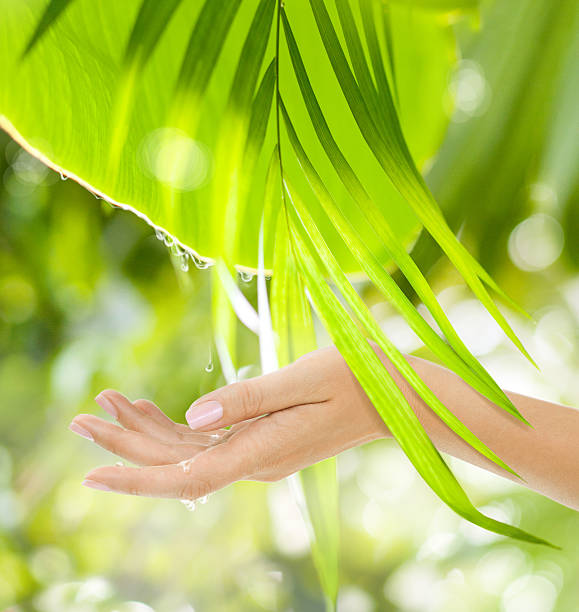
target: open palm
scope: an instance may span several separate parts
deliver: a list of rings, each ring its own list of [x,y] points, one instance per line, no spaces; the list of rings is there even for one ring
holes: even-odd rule
[[[229,385],[200,398],[188,412],[188,420],[197,431],[186,425],[174,422],[149,400],[130,401],[118,392],[107,390],[97,396],[97,402],[118,421],[118,425],[89,414],[77,415],[71,425],[72,430],[92,440],[104,448],[141,467],[113,466],[99,467],[89,473],[84,484],[94,488],[129,494],[195,500],[238,480],[275,481],[346,449],[386,435],[386,427],[339,353],[333,347],[317,351],[274,373]],[[213,415],[214,421],[203,425],[198,413]]]

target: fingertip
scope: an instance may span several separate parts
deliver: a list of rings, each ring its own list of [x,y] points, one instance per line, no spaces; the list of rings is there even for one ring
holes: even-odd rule
[[[86,487],[98,490],[107,491],[112,491],[112,489],[107,485],[101,482],[89,479],[85,479],[81,484]]]
[[[189,427],[194,430],[198,430],[217,423],[223,416],[223,406],[217,401],[213,400],[209,400],[199,404],[194,402],[187,411],[185,415]]]
[[[150,401],[142,398],[140,398],[131,403],[140,410],[148,414],[151,412],[152,404]]]
[[[88,413],[79,413],[73,417],[73,421],[79,418],[96,418],[95,415]]]
[[[96,395],[94,399],[98,401],[99,398],[108,396],[116,394],[121,395],[119,392],[113,389],[108,388],[103,390]]]
[[[118,474],[120,470],[123,470],[127,466],[118,466],[100,466],[92,470],[85,475],[85,480],[105,480]]]

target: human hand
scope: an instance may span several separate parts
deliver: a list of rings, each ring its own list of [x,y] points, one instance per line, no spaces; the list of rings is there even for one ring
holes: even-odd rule
[[[273,373],[225,386],[198,399],[187,412],[188,426],[174,422],[150,401],[140,399],[132,403],[119,393],[108,389],[97,396],[96,401],[118,420],[119,426],[89,414],[76,415],[70,427],[73,431],[91,439],[100,446],[142,467],[102,466],[89,472],[83,484],[93,488],[128,494],[194,500],[239,480],[276,481],[310,465],[350,448],[387,435],[387,428],[338,351],[332,347],[318,350]]]

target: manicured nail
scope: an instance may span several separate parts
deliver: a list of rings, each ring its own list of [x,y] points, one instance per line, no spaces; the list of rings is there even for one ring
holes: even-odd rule
[[[75,422],[71,422],[69,426],[69,429],[75,433],[91,441],[95,441],[91,433],[87,430],[79,425]]]
[[[111,491],[112,489],[105,484],[103,483],[88,479],[85,479],[82,483],[84,486],[95,489],[105,491]]]
[[[118,418],[118,413],[117,409],[110,399],[102,392],[95,397],[95,401],[108,413],[116,419]]]
[[[201,404],[191,406],[186,413],[186,419],[189,425],[193,430],[208,425],[217,421],[223,416],[223,408],[219,402],[215,401],[208,401]]]

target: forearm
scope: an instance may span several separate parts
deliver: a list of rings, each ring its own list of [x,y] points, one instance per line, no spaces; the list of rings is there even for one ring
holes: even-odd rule
[[[451,371],[425,360],[411,356],[406,359],[426,383],[445,405],[482,441],[524,479],[526,486],[572,508],[579,509],[579,410],[509,392],[507,394],[518,409],[533,426],[528,426],[474,390]],[[439,450],[516,481],[521,481],[482,456],[447,427],[432,411],[382,354],[382,359],[418,416],[434,444]]]

